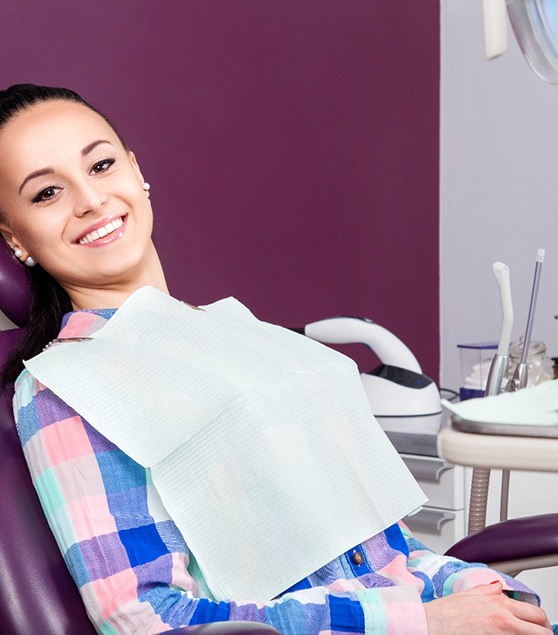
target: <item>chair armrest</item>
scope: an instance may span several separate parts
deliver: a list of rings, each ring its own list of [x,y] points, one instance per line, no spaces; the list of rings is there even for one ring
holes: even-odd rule
[[[445,554],[470,562],[496,563],[497,562],[541,557],[558,554],[558,513],[512,519],[491,525],[480,531],[464,538],[451,547]]]

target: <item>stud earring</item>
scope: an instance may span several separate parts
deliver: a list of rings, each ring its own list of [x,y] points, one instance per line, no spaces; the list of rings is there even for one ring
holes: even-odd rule
[[[14,252],[14,256],[19,259],[22,257],[23,253],[24,252],[20,249],[15,249]]]
[[[150,184],[146,182],[144,182],[143,187],[143,188],[147,193],[150,189]]]
[[[30,256],[25,260],[24,264],[28,267],[32,267],[36,265],[38,263]]]

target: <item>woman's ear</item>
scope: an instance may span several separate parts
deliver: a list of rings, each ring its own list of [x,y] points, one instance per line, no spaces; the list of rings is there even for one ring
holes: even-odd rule
[[[0,234],[5,243],[13,250],[18,249],[19,247],[11,232],[7,226],[0,220]]]
[[[30,255],[22,246],[18,240],[14,236],[11,231],[4,222],[0,221],[0,235],[2,239],[14,253],[15,257],[24,260]]]
[[[132,151],[128,151],[129,160],[133,168],[144,191],[147,198],[149,199],[150,195],[149,191],[150,187],[148,183],[145,182],[134,153]]]
[[[132,151],[128,151],[128,154],[130,162],[142,186],[144,182],[145,182],[138,163],[134,153]]]

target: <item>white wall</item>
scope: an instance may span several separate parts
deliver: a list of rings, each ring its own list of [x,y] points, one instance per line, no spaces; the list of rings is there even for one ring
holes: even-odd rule
[[[528,67],[510,30],[510,48],[502,58],[489,62],[484,59],[481,0],[442,0],[441,71],[441,169],[440,182],[441,236],[441,386],[458,389],[461,377],[460,360],[456,344],[499,339],[501,313],[497,283],[492,273],[492,262],[499,260],[510,266],[515,315],[514,340],[524,332],[538,247],[546,248],[533,337],[545,341],[550,355],[558,355],[558,301],[558,86],[544,83]],[[512,480],[510,510],[512,516],[558,511],[558,474],[514,474]],[[554,620],[558,620],[558,572],[554,568],[520,575],[521,579],[543,594],[543,604]]]
[[[484,57],[481,0],[442,0],[441,79],[441,386],[459,388],[461,373],[457,343],[498,340],[501,321],[498,287],[492,273],[492,262],[499,260],[510,266],[515,316],[514,340],[524,333],[537,250],[540,246],[546,249],[533,336],[546,342],[550,356],[558,355],[558,307],[558,86],[545,83],[532,72],[522,55],[509,28],[509,51],[499,59],[488,62]]]

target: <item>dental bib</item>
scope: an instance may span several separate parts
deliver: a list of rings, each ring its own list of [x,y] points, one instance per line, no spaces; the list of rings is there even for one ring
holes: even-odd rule
[[[187,542],[214,597],[267,601],[349,549],[390,526],[425,503],[426,498],[373,417],[354,361],[313,340],[257,319],[240,303],[231,297],[198,310],[147,286],[132,294],[109,321],[87,341],[58,343],[24,363],[30,373],[67,403],[102,434],[150,472],[165,507]]]

